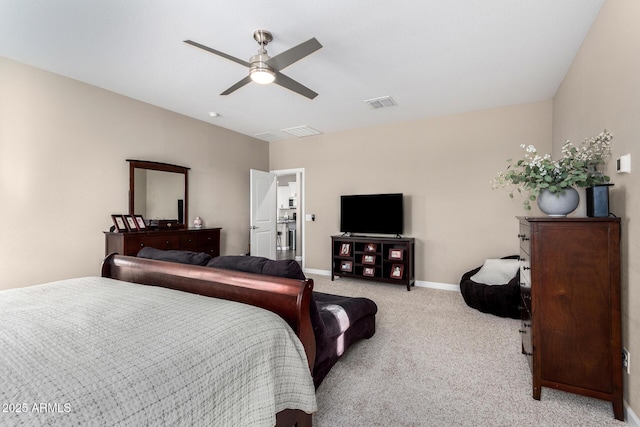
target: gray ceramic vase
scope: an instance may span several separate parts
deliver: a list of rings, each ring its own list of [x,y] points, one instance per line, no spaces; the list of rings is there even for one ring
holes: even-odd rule
[[[579,192],[573,187],[564,189],[564,192],[552,193],[545,189],[541,191],[537,198],[537,203],[540,210],[544,213],[551,217],[563,217],[572,212],[578,207],[579,201]]]

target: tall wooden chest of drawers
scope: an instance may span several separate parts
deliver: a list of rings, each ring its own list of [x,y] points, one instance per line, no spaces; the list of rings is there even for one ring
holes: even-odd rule
[[[105,233],[105,255],[115,252],[122,255],[135,256],[142,247],[151,247],[163,250],[183,250],[197,252],[205,252],[214,257],[220,255],[220,232],[221,228],[183,228],[181,229],[167,229],[124,233],[110,232]]]
[[[520,262],[522,311],[522,352],[527,356],[533,377],[533,398],[540,400],[542,386],[612,401],[615,419],[623,420],[621,342],[620,249],[620,218],[545,218],[519,217]]]

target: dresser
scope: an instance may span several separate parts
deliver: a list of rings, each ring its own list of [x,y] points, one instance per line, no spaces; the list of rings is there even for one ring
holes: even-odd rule
[[[124,233],[108,232],[105,233],[105,255],[115,252],[122,255],[135,256],[142,247],[151,247],[163,250],[183,250],[207,253],[213,257],[220,255],[220,232],[221,228],[183,228],[179,229],[166,229]]]
[[[542,386],[611,401],[615,419],[624,420],[621,349],[620,242],[620,218],[579,218],[519,217],[520,264],[522,312],[522,353],[527,357],[532,374],[533,398],[539,400]]]

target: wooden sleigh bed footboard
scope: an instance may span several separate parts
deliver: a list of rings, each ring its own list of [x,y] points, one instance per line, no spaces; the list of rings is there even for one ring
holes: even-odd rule
[[[313,286],[313,279],[300,280],[260,275],[206,267],[160,261],[114,254],[109,254],[102,263],[101,276],[134,283],[163,287],[206,296],[234,301],[259,307],[276,313],[288,323],[303,344],[311,373],[314,365],[316,349],[315,338],[309,312]],[[276,417],[278,426],[311,426],[311,415],[299,410],[290,409],[279,412]]]

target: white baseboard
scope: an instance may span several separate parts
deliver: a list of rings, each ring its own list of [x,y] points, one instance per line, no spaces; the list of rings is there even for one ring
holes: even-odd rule
[[[632,410],[625,400],[624,403],[625,418],[627,425],[634,427],[640,427],[640,420],[633,410]]]
[[[460,290],[459,285],[448,284],[435,282],[423,281],[416,281],[414,286],[436,289],[452,291],[459,292]],[[331,276],[331,271],[327,270],[311,269],[305,268],[304,273],[321,275],[324,276]]]
[[[436,289],[451,291],[460,292],[460,286],[458,285],[434,282],[424,281],[416,281],[414,286]]]
[[[328,270],[322,270],[305,268],[304,271],[304,273],[315,274],[325,276],[331,276],[331,272]]]

